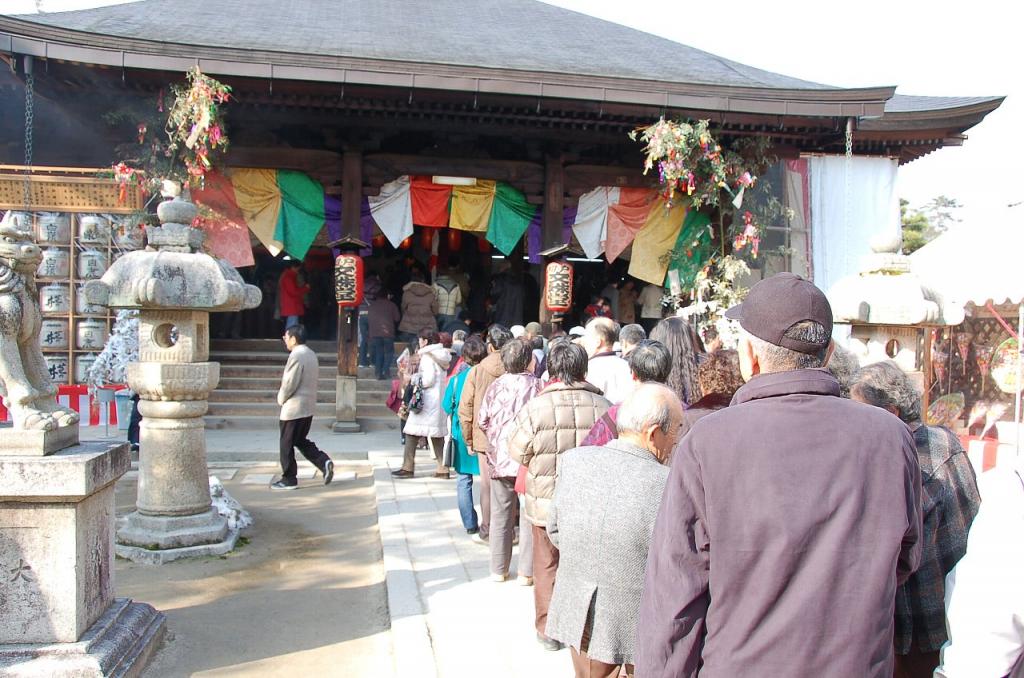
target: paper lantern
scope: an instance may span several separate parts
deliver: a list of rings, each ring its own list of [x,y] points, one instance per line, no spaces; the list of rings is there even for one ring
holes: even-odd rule
[[[434,240],[434,228],[423,228],[421,234],[421,242],[422,248],[426,251],[431,251]]]
[[[408,250],[411,246],[411,241],[412,239],[411,236],[405,239],[400,243],[399,248],[403,250]]]
[[[342,254],[335,259],[335,291],[337,304],[341,308],[351,308],[358,307],[362,302],[364,294],[364,264],[362,258],[353,254]]]
[[[449,228],[447,236],[448,240],[448,246],[450,251],[460,251],[462,238],[460,230]]]
[[[553,312],[565,312],[569,310],[572,304],[573,288],[573,268],[571,264],[561,261],[549,263],[545,269],[544,301],[546,309]]]
[[[478,236],[477,239],[478,251],[485,254],[490,252],[491,248],[491,244],[482,236]]]
[[[372,239],[372,246],[377,249],[384,248],[387,242],[386,237],[382,234],[376,234]]]

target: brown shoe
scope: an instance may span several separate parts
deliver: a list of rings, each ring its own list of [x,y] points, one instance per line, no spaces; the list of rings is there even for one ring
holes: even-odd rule
[[[403,469],[398,469],[400,470],[393,471],[391,475],[395,478],[410,478],[414,477],[414,472]]]
[[[449,471],[438,471],[434,473],[434,478],[445,479],[450,479],[450,475]]]

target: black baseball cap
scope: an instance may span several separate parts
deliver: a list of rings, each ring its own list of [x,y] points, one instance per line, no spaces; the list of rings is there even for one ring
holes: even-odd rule
[[[826,329],[826,337],[832,337],[833,317],[830,305],[824,293],[809,281],[793,273],[783,272],[758,282],[749,291],[743,302],[728,309],[725,314],[727,318],[737,320],[745,331],[769,343],[802,353],[815,354],[827,345],[829,338],[820,344],[802,341],[785,337],[785,332],[795,324],[804,321],[815,321]]]

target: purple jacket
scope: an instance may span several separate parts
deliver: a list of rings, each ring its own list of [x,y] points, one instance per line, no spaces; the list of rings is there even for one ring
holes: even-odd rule
[[[506,373],[498,378],[488,387],[478,412],[478,424],[486,434],[490,447],[486,453],[492,469],[491,478],[516,477],[520,467],[519,463],[510,457],[508,441],[511,433],[515,427],[511,425],[516,416],[526,403],[542,390],[543,383],[531,373],[511,374]]]
[[[731,406],[700,419],[676,449],[652,539],[638,624],[636,678],[721,677],[766,676],[852,678],[892,678],[894,600],[897,586],[917,568],[921,553],[921,476],[909,428],[887,411],[839,398],[839,383],[824,370],[798,370],[757,376],[735,393]]]

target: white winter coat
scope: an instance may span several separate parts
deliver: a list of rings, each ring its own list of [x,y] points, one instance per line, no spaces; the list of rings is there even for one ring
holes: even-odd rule
[[[447,434],[446,416],[442,408],[442,400],[447,378],[447,368],[451,358],[450,352],[439,343],[428,345],[419,349],[419,369],[411,379],[418,380],[423,390],[422,409],[418,412],[411,412],[403,429],[405,434],[430,437],[443,437]]]

